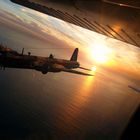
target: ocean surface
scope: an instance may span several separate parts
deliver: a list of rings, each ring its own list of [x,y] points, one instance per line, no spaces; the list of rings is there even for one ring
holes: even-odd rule
[[[25,70],[8,69],[0,72],[0,118],[0,132],[1,136],[14,138],[17,139],[47,139],[101,139],[118,139],[122,133],[126,126],[130,118],[134,112],[139,103],[139,94],[133,92],[127,85],[131,83],[128,79],[119,77],[113,73],[111,77],[106,73],[96,73],[95,77],[90,77],[80,76],[64,73],[55,74],[49,73],[46,75],[44,75],[35,71]]]

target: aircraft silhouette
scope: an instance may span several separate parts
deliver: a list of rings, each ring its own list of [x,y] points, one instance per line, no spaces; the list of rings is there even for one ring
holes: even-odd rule
[[[29,69],[33,69],[42,72],[43,74],[47,74],[49,72],[62,72],[60,71],[66,72],[83,75],[92,76],[94,76],[93,75],[79,71],[73,70],[76,68],[78,68],[86,70],[91,70],[86,68],[80,67],[80,65],[78,61],[77,63],[78,52],[78,48],[75,48],[75,49],[70,59],[70,60],[59,59],[55,58],[54,57],[51,53],[49,57],[33,56],[29,51],[28,55],[24,55],[24,47],[21,54],[9,48],[5,47],[2,45],[0,45],[0,65],[3,70],[7,67],[8,68],[14,68]]]

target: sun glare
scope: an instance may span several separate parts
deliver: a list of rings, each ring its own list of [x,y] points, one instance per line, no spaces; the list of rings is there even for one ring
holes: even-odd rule
[[[95,67],[97,66],[94,66],[90,69],[94,72],[95,72],[97,68]]]
[[[109,59],[111,53],[111,49],[109,48],[104,44],[95,44],[89,48],[92,48],[90,49],[90,53],[93,59],[98,63],[106,63],[110,60]]]

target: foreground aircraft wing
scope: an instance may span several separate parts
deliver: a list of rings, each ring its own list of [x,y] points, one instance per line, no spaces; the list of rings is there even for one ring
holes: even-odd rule
[[[96,32],[115,39],[132,44],[138,47],[140,47],[140,27],[139,29],[140,21],[140,1],[138,0],[85,0],[10,0],[13,2],[24,6],[38,11],[54,17],[65,21],[82,27]]]
[[[64,68],[60,70],[62,71],[71,73],[78,74],[88,76],[93,76],[95,75],[85,73],[83,72],[78,71],[70,69],[66,69]]]

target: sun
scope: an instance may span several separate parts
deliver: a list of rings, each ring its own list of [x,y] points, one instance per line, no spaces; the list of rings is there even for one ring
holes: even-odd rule
[[[95,72],[97,68],[95,67],[97,66],[93,66],[91,69],[91,71]]]
[[[109,48],[104,44],[98,43],[97,45],[97,43],[93,45],[90,47],[90,52],[92,59],[93,59],[98,63],[107,63],[109,60],[111,52],[111,49]]]

